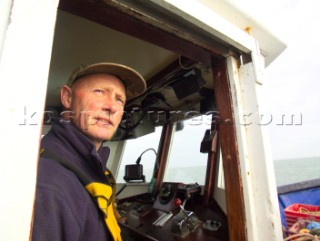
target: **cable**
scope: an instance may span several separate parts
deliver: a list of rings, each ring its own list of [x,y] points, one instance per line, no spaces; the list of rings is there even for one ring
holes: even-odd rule
[[[115,197],[117,197],[127,186],[125,183],[120,190],[115,194]]]
[[[157,158],[157,153],[154,148],[149,148],[147,149],[141,153],[141,154],[138,158],[136,162],[137,165],[140,163],[142,155],[148,151],[152,150],[155,154]],[[157,161],[156,162],[157,164]]]
[[[192,64],[190,67],[187,67],[183,66],[181,59],[182,56],[180,54],[178,59],[179,61],[179,67],[180,65],[181,69],[185,69],[186,70],[191,69],[195,66],[196,66],[197,63]]]

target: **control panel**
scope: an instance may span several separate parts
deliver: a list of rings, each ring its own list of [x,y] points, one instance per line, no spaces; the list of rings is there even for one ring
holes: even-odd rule
[[[138,197],[133,201],[126,201],[117,206],[123,218],[120,223],[124,229],[130,233],[130,237],[134,240],[145,241],[153,240],[166,241],[172,241],[182,239],[186,241],[212,240],[210,237],[220,238],[215,240],[228,240],[226,229],[227,225],[221,225],[226,222],[226,217],[222,212],[217,215],[212,211],[212,207],[202,205],[201,200],[201,187],[197,184],[192,184],[174,183],[164,182],[153,202],[151,201],[150,197]],[[218,219],[211,219],[212,216],[219,217]]]
[[[193,199],[201,193],[201,187],[197,184],[186,184],[188,185],[181,183],[163,183],[162,187],[161,187],[154,203],[153,208],[157,209],[162,211],[169,212],[179,207],[175,204],[175,199],[180,199],[182,202],[191,199]]]

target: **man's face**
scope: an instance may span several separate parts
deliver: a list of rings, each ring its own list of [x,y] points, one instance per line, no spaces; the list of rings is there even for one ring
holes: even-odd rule
[[[61,99],[63,104],[66,109],[70,110],[71,116],[71,121],[86,135],[94,142],[98,149],[103,141],[111,139],[115,132],[122,118],[124,107],[126,100],[126,95],[125,88],[121,80],[114,76],[106,74],[93,74],[82,77],[73,84],[72,87],[64,86],[61,92]]]

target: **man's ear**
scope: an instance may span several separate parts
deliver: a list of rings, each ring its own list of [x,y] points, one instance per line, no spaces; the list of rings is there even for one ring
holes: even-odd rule
[[[61,101],[62,104],[65,109],[70,109],[71,105],[72,97],[72,90],[68,85],[64,85],[61,89],[60,91],[60,95]]]

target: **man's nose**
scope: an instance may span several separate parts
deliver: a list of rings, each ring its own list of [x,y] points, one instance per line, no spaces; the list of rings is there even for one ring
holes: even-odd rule
[[[109,97],[107,97],[104,102],[103,105],[103,111],[106,111],[111,113],[115,113],[117,111],[116,102],[115,98]]]

